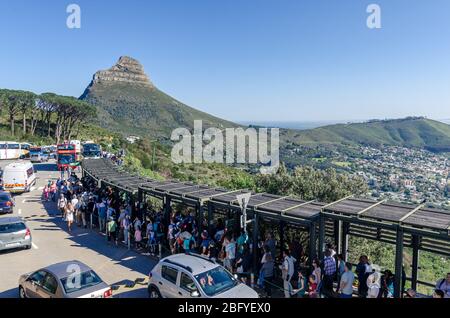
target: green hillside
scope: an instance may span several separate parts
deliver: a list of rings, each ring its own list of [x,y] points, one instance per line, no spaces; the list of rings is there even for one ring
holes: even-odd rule
[[[381,146],[385,145],[392,146],[400,146],[414,148],[421,148],[437,152],[446,152],[450,151],[450,126],[440,122],[420,117],[409,117],[411,118],[377,121],[372,121],[364,123],[338,124],[304,131],[288,130],[283,130],[281,135],[283,143],[295,143],[301,145],[335,144],[350,145],[356,145]]]
[[[85,101],[89,102],[97,107],[100,126],[132,135],[169,138],[173,129],[180,127],[192,127],[195,120],[203,120],[203,127],[215,127],[219,128],[230,127],[235,127],[236,125],[185,105],[169,96],[156,88],[152,88],[126,83],[113,83],[97,84],[90,88],[88,93],[82,97]]]

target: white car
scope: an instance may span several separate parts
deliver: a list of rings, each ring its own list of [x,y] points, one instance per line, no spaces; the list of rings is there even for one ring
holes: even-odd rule
[[[208,258],[195,254],[175,254],[163,259],[154,267],[149,276],[149,281],[148,290],[150,298],[260,298],[256,291],[241,282],[223,267]]]

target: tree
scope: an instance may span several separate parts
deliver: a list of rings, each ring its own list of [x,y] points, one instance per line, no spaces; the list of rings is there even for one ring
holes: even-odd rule
[[[28,92],[21,92],[20,94],[18,103],[23,116],[23,133],[25,136],[27,129],[27,120],[26,118],[28,110],[36,108],[35,107],[36,96],[34,93]]]
[[[15,134],[15,117],[21,110],[26,108],[34,102],[34,94],[30,92],[21,91],[15,90],[2,90],[1,94],[2,104],[2,108],[5,108],[8,112],[10,122],[11,130],[11,135],[14,136]]]
[[[318,170],[311,167],[298,167],[290,174],[284,166],[285,165],[281,165],[279,171],[274,175],[261,175],[257,176],[256,181],[258,190],[279,195],[293,195],[305,200],[318,200],[324,202],[330,202],[335,201],[351,194],[356,195],[362,195],[368,192],[368,187],[363,179],[358,177],[354,177],[346,174],[340,174],[331,168],[324,170]]]

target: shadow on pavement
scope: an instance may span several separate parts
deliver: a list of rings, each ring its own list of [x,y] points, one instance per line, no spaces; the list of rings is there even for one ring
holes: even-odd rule
[[[54,231],[61,230],[70,235],[64,239],[74,242],[70,246],[81,248],[85,248],[96,252],[100,255],[106,256],[115,264],[123,266],[137,272],[133,275],[141,277],[130,277],[130,279],[136,279],[146,277],[151,270],[156,264],[155,260],[120,245],[118,246],[107,241],[105,236],[95,230],[85,229],[73,224],[71,233],[68,232],[67,223],[62,218],[58,213],[55,203],[47,202],[43,205],[47,212],[48,217],[44,219],[32,219],[33,222],[39,222],[46,223],[38,225],[43,228],[35,228],[34,231]]]
[[[35,170],[38,171],[42,172],[43,171],[50,171],[48,172],[58,171],[55,163],[45,163],[41,164],[34,164]]]
[[[0,298],[19,298],[19,295],[18,288],[19,287],[15,288],[0,292]]]

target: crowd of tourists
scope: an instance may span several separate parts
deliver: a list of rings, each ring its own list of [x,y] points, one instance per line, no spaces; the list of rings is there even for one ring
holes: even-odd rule
[[[274,291],[278,291],[288,298],[293,297],[308,298],[331,297],[350,298],[354,297],[373,298],[394,298],[395,275],[389,269],[382,272],[378,266],[371,264],[367,256],[362,255],[356,266],[346,261],[343,255],[337,253],[332,244],[327,244],[322,259],[315,258],[310,262],[299,239],[293,239],[284,246],[280,246],[272,232],[268,231],[258,239],[256,251],[257,255],[253,255],[253,242],[246,231],[227,225],[223,218],[215,219],[211,225],[204,218],[200,227],[194,211],[176,209],[167,215],[161,210],[151,208],[145,204],[141,208],[124,194],[115,191],[110,187],[99,188],[90,178],[78,178],[73,172],[69,178],[51,182],[44,188],[44,199],[56,201],[61,216],[67,223],[68,231],[72,232],[74,226],[95,228],[106,235],[109,242],[114,245],[124,244],[155,256],[178,253],[197,253],[223,264],[231,273],[236,274],[246,284],[254,284],[264,290],[267,297],[272,297]],[[433,297],[450,297],[450,273],[438,282]],[[401,282],[405,297],[416,297],[416,292],[410,289],[405,292],[406,275],[403,270]],[[282,254],[277,254],[277,250],[282,250]],[[255,277],[250,273],[258,273]]]

